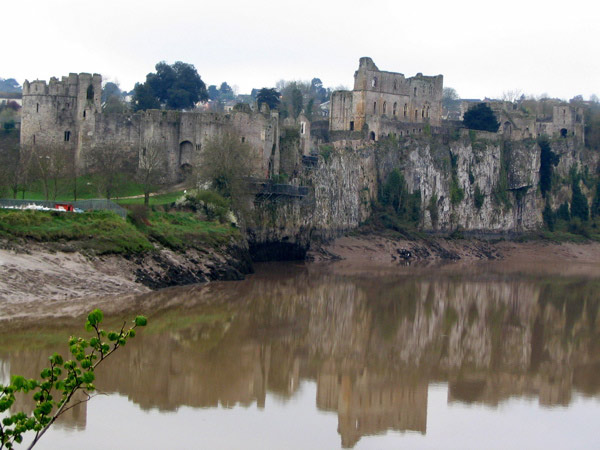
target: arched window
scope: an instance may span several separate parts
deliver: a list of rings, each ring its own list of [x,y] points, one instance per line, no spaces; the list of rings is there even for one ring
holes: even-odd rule
[[[417,97],[417,87],[414,87],[414,97]]]
[[[372,87],[377,87],[377,77],[373,77],[372,81],[371,85],[372,83]]]
[[[87,89],[87,93],[86,96],[87,100],[94,100],[94,89],[92,85],[90,84]]]
[[[418,118],[418,109],[415,109],[414,118],[416,121]]]
[[[386,114],[387,104],[384,100],[383,107],[383,114]]]
[[[421,112],[421,117],[424,118],[425,118],[425,108],[423,108]]]
[[[408,111],[408,106],[405,102],[404,107],[404,117],[407,117]]]
[[[377,112],[377,102],[374,102],[373,107],[373,114],[376,114]]]
[[[375,135],[374,131],[371,131],[370,134],[370,140],[375,141]]]
[[[397,90],[397,80],[394,80],[393,85],[393,89],[396,90]]]
[[[394,102],[393,107],[393,116],[396,117],[397,115],[397,102]]]

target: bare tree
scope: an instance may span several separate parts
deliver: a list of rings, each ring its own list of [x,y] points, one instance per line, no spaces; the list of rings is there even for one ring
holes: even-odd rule
[[[516,88],[516,89],[504,91],[502,95],[502,100],[507,101],[513,103],[517,102],[523,95],[523,91],[520,89]]]
[[[73,151],[71,147],[66,147],[58,144],[54,145],[50,144],[48,145],[32,147],[31,158],[32,169],[34,176],[42,181],[44,191],[45,199],[49,200],[52,196],[52,200],[56,200],[58,189],[59,180],[66,176],[70,169],[69,159]]]
[[[138,166],[136,176],[138,182],[143,185],[144,195],[144,205],[148,207],[150,193],[163,180],[167,165],[166,156],[166,146],[164,142],[157,139],[149,139],[143,144],[139,150],[138,161]]]
[[[207,143],[195,163],[198,184],[207,184],[223,196],[230,199],[235,210],[239,213],[244,214],[247,192],[247,178],[258,173],[258,155],[253,154],[252,148],[235,133],[230,132],[213,138]]]
[[[121,174],[127,172],[131,173],[131,158],[127,157],[127,149],[123,147],[113,140],[107,140],[92,147],[86,157],[87,166],[90,172],[99,175],[97,180],[99,192],[109,200],[113,197],[115,192],[119,187],[122,182]]]

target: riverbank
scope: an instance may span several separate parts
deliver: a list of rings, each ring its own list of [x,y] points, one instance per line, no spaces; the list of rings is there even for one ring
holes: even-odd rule
[[[208,246],[204,249],[190,248],[178,251],[163,247],[147,253],[122,255],[118,254],[96,255],[84,254],[71,248],[67,250],[30,241],[10,242],[3,240],[0,250],[0,299],[6,303],[41,300],[51,300],[141,293],[160,288],[219,280],[239,280],[253,270],[247,249],[238,239],[219,246]],[[525,242],[504,241],[490,242],[474,239],[456,239],[432,238],[424,240],[404,240],[378,235],[357,235],[342,237],[314,248],[308,252],[308,261],[319,263],[341,260],[343,265],[363,268],[372,265],[392,267],[401,265],[458,263],[472,266],[492,260],[502,260],[513,263],[504,265],[518,270],[544,261],[546,271],[549,263],[554,263],[556,273],[567,274],[571,263],[589,264],[591,272],[598,272],[593,267],[600,267],[600,242],[576,243],[555,243],[541,240]]]

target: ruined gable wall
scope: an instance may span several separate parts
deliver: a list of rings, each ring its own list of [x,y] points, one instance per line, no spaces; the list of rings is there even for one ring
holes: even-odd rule
[[[372,118],[376,117],[387,118],[407,123],[428,123],[435,127],[441,126],[442,107],[441,103],[443,87],[443,76],[424,76],[418,73],[416,77],[406,78],[400,73],[380,71],[370,58],[360,58],[359,68],[355,73],[354,89],[352,93],[352,103],[348,105],[349,93],[333,92],[331,101],[330,130],[351,130],[350,122],[354,122],[354,130],[361,130],[365,123],[369,124],[373,122]]]

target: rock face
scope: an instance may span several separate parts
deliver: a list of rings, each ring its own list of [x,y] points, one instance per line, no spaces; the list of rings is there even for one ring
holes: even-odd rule
[[[261,199],[255,203],[254,216],[249,228],[250,252],[260,260],[278,258],[292,249],[293,257],[302,258],[311,240],[330,239],[357,227],[370,216],[373,201],[377,199],[379,189],[393,170],[399,170],[404,177],[409,192],[420,192],[420,226],[423,230],[448,232],[456,229],[489,234],[510,234],[534,230],[543,226],[542,211],[546,203],[539,191],[541,149],[535,140],[507,141],[495,133],[462,130],[454,135],[441,135],[383,139],[376,142],[357,140],[338,140],[322,148],[316,165],[304,165],[297,183],[310,187],[309,195],[301,198],[282,197]],[[551,150],[560,156],[560,163],[553,169],[555,176],[550,205],[555,208],[572,197],[568,173],[574,168],[579,171],[598,166],[598,156],[585,149],[574,139],[567,138],[550,141]],[[584,187],[584,193],[591,197]]]
[[[332,151],[327,158],[320,157],[317,167],[305,166],[299,183],[310,187],[309,194],[298,198],[281,196],[268,198],[260,198],[256,201],[251,222],[248,228],[248,239],[253,260],[258,261],[288,259],[303,259],[311,240],[325,240],[333,238],[344,232],[355,228],[370,215],[370,202],[376,190],[375,156],[371,150],[350,147]]]

